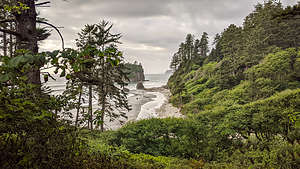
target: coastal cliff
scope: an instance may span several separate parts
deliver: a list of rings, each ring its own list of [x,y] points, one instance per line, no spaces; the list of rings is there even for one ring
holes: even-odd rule
[[[134,64],[130,63],[126,63],[125,65],[126,71],[127,74],[128,72],[128,77],[130,81],[130,82],[134,82],[145,81],[144,69],[143,68],[141,64],[137,64],[137,62],[133,63]]]

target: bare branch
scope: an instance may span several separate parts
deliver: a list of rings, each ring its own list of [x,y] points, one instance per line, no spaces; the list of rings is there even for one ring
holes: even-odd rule
[[[43,2],[35,4],[37,6],[39,6],[51,3],[50,1],[45,1],[47,2]]]
[[[61,33],[57,27],[47,22],[41,21],[35,21],[38,23],[45,24],[50,26],[55,29],[58,33],[61,39],[62,43],[62,48],[64,51],[64,41],[63,37]]]
[[[56,79],[48,72],[41,72],[41,74],[47,74],[52,80],[56,81]]]
[[[38,6],[36,7],[40,7],[47,8],[52,6]]]

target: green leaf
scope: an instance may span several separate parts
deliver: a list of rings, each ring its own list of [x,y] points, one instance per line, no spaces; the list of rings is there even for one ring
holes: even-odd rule
[[[300,128],[300,120],[297,120],[295,124],[296,129],[297,128]]]
[[[44,77],[44,81],[47,82],[48,82],[48,76],[49,78],[48,74],[45,74]]]
[[[54,57],[56,58],[53,58],[52,62],[51,60],[51,64],[56,65],[54,64],[58,64],[58,58]]]
[[[60,127],[59,128],[60,132],[61,131],[65,129],[65,128],[66,127],[62,126]]]
[[[70,80],[71,79],[71,75],[69,74],[67,74],[66,77],[67,80]]]
[[[54,72],[56,75],[58,73],[58,69],[60,68],[56,68]]]
[[[9,75],[7,74],[3,74],[5,75],[0,75],[0,83],[7,82],[9,79]]]
[[[64,77],[66,73],[66,70],[64,68],[62,72],[60,75],[60,77]]]
[[[9,61],[9,66],[12,67],[19,67],[21,64],[26,62],[27,60],[28,59],[24,56],[18,56],[16,57],[15,57]]]

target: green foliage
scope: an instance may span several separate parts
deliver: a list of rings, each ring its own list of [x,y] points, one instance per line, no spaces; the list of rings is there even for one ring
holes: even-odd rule
[[[104,21],[99,24],[86,25],[80,34],[77,42],[78,50],[71,49],[33,54],[26,50],[17,50],[14,57],[1,56],[0,79],[0,168],[199,168],[297,168],[300,164],[300,149],[299,144],[300,132],[300,58],[299,4],[283,9],[282,5],[276,1],[268,1],[255,6],[255,10],[246,17],[241,27],[232,24],[221,33],[216,35],[213,48],[208,57],[208,35],[204,32],[200,40],[189,34],[173,56],[170,68],[176,70],[169,80],[168,85],[173,95],[170,100],[175,105],[187,116],[182,119],[152,119],[131,123],[117,131],[101,133],[97,131],[80,130],[62,118],[70,115],[70,109],[81,109],[81,97],[87,85],[92,93],[92,85],[96,85],[100,100],[101,110],[97,110],[95,119],[88,119],[103,127],[104,113],[111,114],[113,119],[124,115],[124,111],[129,110],[126,93],[124,89],[126,77],[126,68],[133,72],[143,72],[140,65],[124,65],[122,53],[116,47],[121,34],[110,34],[112,25]],[[51,96],[47,88],[29,83],[30,74],[43,67],[52,66],[56,68],[55,73],[68,80],[68,90],[61,96]],[[0,5],[8,15],[19,15],[29,8],[22,3],[15,1],[1,1]],[[39,30],[35,38],[41,41],[48,36],[44,30]],[[45,83],[52,77],[47,71],[43,75]],[[114,114],[113,108],[119,109],[120,113]]]
[[[295,58],[299,58],[300,56],[297,56],[297,52],[295,48],[292,48],[274,53],[268,55],[262,60],[260,64],[257,65],[252,67],[246,71],[246,75],[247,74],[249,79],[253,80],[256,78],[269,78],[275,81],[275,80],[280,81],[286,81],[290,79],[289,75],[295,70],[293,70],[295,66]]]
[[[92,46],[87,46],[84,50],[80,51],[69,49],[62,51],[45,52],[37,54],[33,54],[25,50],[18,50],[15,57],[11,57],[1,56],[0,75],[0,154],[0,168],[117,168],[128,168],[126,162],[122,163],[110,158],[106,155],[97,153],[91,153],[90,149],[78,136],[76,127],[71,126],[71,122],[64,120],[65,117],[70,118],[70,110],[77,106],[77,102],[74,101],[79,90],[75,91],[70,95],[65,95],[51,96],[48,88],[28,83],[28,75],[34,70],[44,66],[46,70],[50,66],[56,68],[55,73],[70,80],[74,80],[74,74],[77,75],[85,71],[89,67],[95,65],[95,60],[91,58],[83,58],[89,55],[97,55],[102,58],[106,57],[106,62],[109,67],[119,67],[122,55],[114,46],[107,47],[104,51],[99,51]],[[48,78],[53,78],[50,73],[44,72],[44,81],[47,82]],[[122,78],[116,77],[116,83],[123,85],[120,80]],[[82,80],[86,76],[80,76]],[[93,79],[88,79],[94,82]],[[89,83],[91,81],[84,81]]]
[[[128,124],[113,134],[113,138],[110,139],[110,144],[119,146],[123,146],[131,152],[134,153],[144,153],[156,156],[164,156],[184,158],[192,158],[200,160],[211,160],[217,158],[217,149],[226,149],[227,145],[223,144],[218,144],[228,139],[224,137],[215,138],[217,133],[214,132],[210,133],[211,129],[207,128],[208,120],[206,117],[194,119],[176,119],[172,118],[166,119],[154,119],[144,120],[134,123]]]
[[[187,69],[185,71],[186,73],[191,70],[197,70],[197,68],[203,64],[203,62],[207,56],[208,51],[209,53],[208,40],[208,34],[204,31],[201,38],[201,40],[197,39],[195,39],[194,35],[190,34],[187,34],[185,42],[182,42],[179,47],[178,52],[176,52],[173,56],[171,61],[170,68],[174,70],[177,70],[183,67]],[[189,64],[186,63],[188,62]]]
[[[17,3],[5,4],[3,5],[4,9],[6,12],[15,13],[21,14],[22,12],[27,10],[30,8],[24,4],[20,2],[15,2]]]
[[[48,168],[57,167],[61,168],[70,167],[68,168],[76,167],[73,163],[76,156],[80,151],[80,147],[81,143],[77,140],[75,135],[74,128],[70,128],[68,125],[61,123],[61,124],[49,119],[48,121],[44,118],[21,123],[20,120],[16,123],[16,126],[5,126],[1,125],[0,146],[1,153],[0,164],[1,168],[42,168],[40,167]],[[3,121],[0,123],[3,124]]]
[[[277,137],[274,141],[265,143],[269,145],[269,150],[261,150],[265,145],[257,142],[257,138],[254,136],[252,136],[251,141],[247,142],[244,147],[237,150],[232,154],[232,157],[227,159],[226,162],[222,162],[206,163],[204,168],[235,168],[239,169],[246,168],[259,168],[263,169],[265,168],[269,169],[276,168],[297,168],[300,163],[299,152],[299,145],[291,145],[286,142],[279,137]]]
[[[65,76],[68,81],[67,90],[63,93],[68,96],[72,101],[77,110],[76,121],[77,126],[79,117],[80,113],[81,114],[89,119],[82,119],[88,121],[88,126],[92,129],[94,124],[104,130],[104,119],[105,115],[109,115],[111,121],[121,117],[126,117],[124,113],[130,109],[127,99],[127,94],[125,91],[125,87],[127,84],[128,78],[124,70],[123,56],[122,52],[118,50],[116,45],[121,37],[121,34],[114,34],[110,33],[112,26],[107,21],[103,21],[98,24],[86,25],[79,34],[79,39],[76,40],[78,50],[68,49],[60,53],[61,58],[52,59],[51,64],[57,65],[56,74],[61,67],[62,71],[61,76]],[[88,114],[84,114],[82,110],[82,97],[86,94],[89,98]],[[98,94],[100,108],[93,112],[92,105],[93,93]],[[87,89],[89,93],[83,92]]]
[[[32,58],[25,56],[14,58],[15,64],[9,65],[8,63],[1,66],[3,72],[7,71],[10,73],[15,72],[9,81],[0,85],[0,108],[1,106],[0,115],[0,168],[35,168],[55,166],[63,167],[66,166],[72,166],[72,160],[78,150],[76,146],[78,143],[74,134],[74,128],[69,126],[66,122],[60,122],[56,121],[57,115],[56,117],[55,112],[60,110],[63,106],[59,106],[68,104],[61,98],[47,95],[45,91],[42,93],[32,92],[37,90],[38,86],[28,84],[26,79],[22,70],[27,73],[26,65],[32,61],[23,59],[21,58]],[[14,85],[12,86],[7,86],[7,84]]]
[[[175,168],[182,169],[200,168],[204,165],[203,161],[190,160],[172,157],[158,156],[154,156],[147,154],[140,153],[136,154],[129,152],[125,147],[113,146],[107,144],[112,144],[112,140],[116,139],[116,135],[119,132],[111,132],[113,131],[104,132],[92,131],[82,130],[80,133],[80,137],[87,141],[89,146],[91,147],[90,151],[94,154],[101,154],[107,158],[107,159],[111,159],[111,164],[119,164],[118,169],[123,167],[128,168],[148,169],[152,168],[171,169]]]
[[[202,130],[207,130],[203,143],[206,147],[199,152],[200,156],[206,160],[204,168],[297,168],[299,164],[299,104],[300,73],[299,46],[299,20],[295,19],[299,16],[299,4],[285,9],[276,1],[268,1],[256,6],[254,11],[245,18],[243,26],[239,27],[231,25],[220,34],[216,35],[212,51],[204,61],[200,58],[191,61],[186,61],[179,65],[169,80],[168,85],[172,94],[170,101],[176,106],[181,108],[181,112],[187,115],[189,119],[193,119],[197,123],[201,123]],[[181,45],[175,56],[185,56],[183,45]],[[194,63],[204,63],[196,70],[192,69]]]

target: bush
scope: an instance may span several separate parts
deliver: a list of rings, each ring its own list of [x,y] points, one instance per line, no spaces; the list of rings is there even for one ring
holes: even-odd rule
[[[143,153],[152,155],[157,156],[164,156],[184,158],[204,159],[207,160],[213,159],[216,157],[214,150],[218,149],[218,143],[221,141],[223,141],[222,138],[216,138],[214,132],[208,133],[212,129],[207,127],[209,122],[207,118],[203,117],[204,118],[192,119],[193,118],[181,119],[172,118],[164,119],[156,119],[142,120],[135,123],[131,123],[122,128],[116,132],[114,138],[110,140],[110,144],[116,146],[123,146],[131,152],[134,153]],[[220,146],[224,146],[221,143]],[[222,140],[215,140],[220,139]]]

